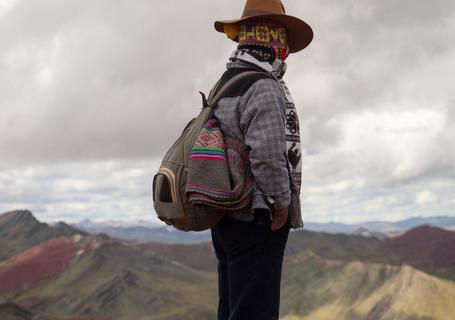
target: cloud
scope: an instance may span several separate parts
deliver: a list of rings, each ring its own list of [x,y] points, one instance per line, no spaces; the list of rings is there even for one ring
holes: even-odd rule
[[[13,9],[16,4],[17,4],[18,0],[2,0],[4,1],[0,2],[0,17],[7,14],[9,11]]]
[[[438,198],[436,194],[431,191],[427,190],[419,193],[416,198],[416,204],[424,206],[430,204],[432,204],[438,201]]]
[[[151,182],[154,174],[158,171],[159,161],[152,160],[150,161],[104,161],[87,163],[68,163],[51,166],[35,166],[5,171],[0,171],[0,213],[15,209],[29,209],[40,219],[46,221],[55,221],[64,220],[70,222],[77,222],[88,218],[102,220],[116,219],[126,221],[136,221],[140,220],[157,221],[152,204]]]
[[[303,5],[294,5],[297,12],[308,15],[315,32],[315,40],[302,57],[295,56],[290,71],[291,75],[290,86],[294,83],[302,83],[301,90],[294,90],[296,99],[303,107],[301,118],[306,119],[304,130],[311,143],[306,146],[314,153],[325,146],[336,145],[342,132],[337,126],[329,125],[332,120],[348,113],[355,113],[367,110],[383,112],[394,112],[419,108],[442,108],[454,97],[449,85],[455,73],[455,67],[452,62],[455,55],[454,39],[455,33],[454,20],[449,18],[454,16],[453,4],[446,1],[438,1],[433,10],[427,10],[427,5],[414,1],[397,2],[387,1],[345,1],[341,2],[326,1],[322,2],[307,2]]]
[[[0,180],[0,208],[5,211],[15,207],[30,207],[46,218],[112,215],[117,218],[128,212],[133,217],[147,215],[150,210],[149,189],[151,163],[156,167],[163,154],[185,125],[200,109],[198,90],[208,91],[223,71],[227,57],[235,45],[223,35],[213,31],[213,20],[238,17],[241,13],[243,1],[195,1],[188,7],[175,0],[158,3],[144,0],[126,1],[93,0],[89,4],[75,0],[9,1],[0,3]],[[305,152],[302,197],[306,219],[351,221],[376,218],[394,219],[416,214],[453,214],[451,199],[455,189],[455,96],[452,89],[455,72],[455,2],[447,0],[432,2],[379,0],[307,1],[287,0],[285,4],[288,13],[304,18],[315,30],[315,40],[306,50],[290,57],[286,80],[299,110]],[[439,201],[422,205],[421,190],[431,192]]]
[[[181,9],[181,3],[170,1],[159,4],[141,0],[133,2],[120,1],[113,5],[107,1],[97,0],[88,5],[77,1],[48,1],[38,3],[21,1],[3,20],[0,34],[2,38],[0,62],[0,85],[2,89],[0,126],[8,135],[0,141],[0,148],[5,151],[0,156],[0,162],[44,162],[84,160],[105,160],[111,158],[149,158],[163,152],[165,147],[175,138],[180,129],[200,108],[200,98],[196,90],[207,90],[224,68],[227,50],[234,45],[212,30],[214,14],[194,19],[194,14],[203,10],[216,13],[216,3],[207,1],[194,3],[190,11]]]

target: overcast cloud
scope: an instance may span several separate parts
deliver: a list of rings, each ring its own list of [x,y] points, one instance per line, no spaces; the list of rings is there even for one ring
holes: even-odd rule
[[[183,6],[182,1],[70,0],[0,0],[0,158],[0,212],[29,207],[41,220],[121,219],[125,220],[154,219],[150,195],[150,182],[163,153],[189,119],[196,115],[200,107],[199,90],[208,91],[225,67],[225,61],[236,45],[213,29],[213,20],[240,16],[244,1],[199,0]],[[290,57],[285,78],[297,104],[305,149],[302,198],[305,221],[332,221],[395,220],[417,215],[455,215],[455,73],[455,2],[448,0],[425,1],[359,0],[336,1],[286,0],[287,13],[304,18],[314,28],[315,40],[306,50]]]

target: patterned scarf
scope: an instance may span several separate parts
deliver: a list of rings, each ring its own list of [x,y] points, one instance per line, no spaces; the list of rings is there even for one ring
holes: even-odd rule
[[[272,74],[276,79],[280,85],[285,95],[286,101],[286,123],[287,157],[290,173],[294,186],[299,193],[301,188],[302,164],[302,158],[299,122],[295,105],[289,90],[282,78],[286,70],[287,63],[277,59],[271,63],[261,55],[253,50],[243,49],[239,49],[234,51],[229,59],[232,64],[237,62],[249,64],[259,68]]]
[[[249,64],[259,68],[263,70],[273,74],[278,80],[282,78],[286,72],[287,66],[286,62],[279,59],[275,59],[266,51],[260,49],[253,46],[242,46],[242,47],[234,51],[231,55],[229,59],[230,62],[241,62]]]

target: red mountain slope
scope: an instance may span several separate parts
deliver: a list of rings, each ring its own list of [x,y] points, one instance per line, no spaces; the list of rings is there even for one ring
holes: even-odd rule
[[[411,230],[398,237],[387,239],[385,243],[390,247],[391,251],[401,256],[405,262],[417,266],[421,266],[432,269],[441,268],[455,267],[455,232],[449,231],[435,227],[427,226],[422,226]]]
[[[77,234],[85,235],[86,233],[70,227],[63,223],[58,224],[52,227],[45,223],[39,222],[29,210],[17,210],[0,214],[0,260],[10,257],[21,252],[26,249],[50,239],[57,238],[63,236],[69,236]]]
[[[79,235],[69,237],[61,237],[43,242],[15,255],[0,263],[0,294],[17,291],[26,286],[33,286],[45,279],[50,278],[64,271],[76,257],[81,257],[91,250],[92,246],[87,242],[85,238]]]

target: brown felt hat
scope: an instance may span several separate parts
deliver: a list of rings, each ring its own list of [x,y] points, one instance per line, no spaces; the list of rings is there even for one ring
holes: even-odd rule
[[[286,15],[284,7],[280,0],[247,0],[243,13],[240,19],[236,19],[217,21],[215,23],[215,29],[219,32],[224,33],[224,26],[230,24],[237,24],[244,21],[259,18],[272,20],[281,24],[286,28],[288,43],[291,54],[297,52],[308,46],[311,42],[313,38],[313,32],[311,28],[307,23],[296,17],[288,15]]]

